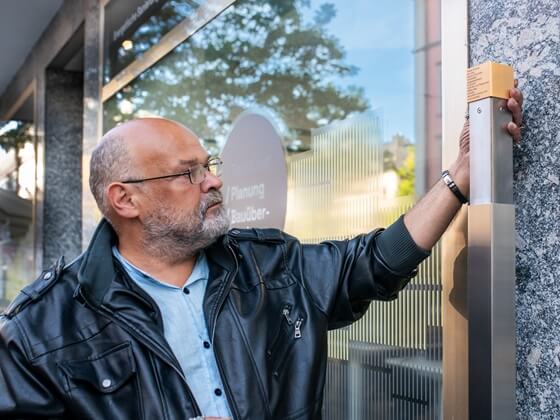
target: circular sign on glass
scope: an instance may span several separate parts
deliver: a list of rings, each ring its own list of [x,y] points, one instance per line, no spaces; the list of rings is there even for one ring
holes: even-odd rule
[[[233,125],[221,154],[224,164],[222,179],[224,184],[223,191],[225,205],[233,227],[246,228],[251,227],[284,229],[287,200],[287,170],[284,152],[283,140],[271,118],[260,112],[252,111],[246,111],[237,118]]]

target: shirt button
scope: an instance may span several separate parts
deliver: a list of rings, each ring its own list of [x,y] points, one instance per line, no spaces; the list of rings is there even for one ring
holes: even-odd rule
[[[184,293],[188,295],[189,293],[190,295],[190,290],[188,288],[184,288],[183,291]]]
[[[222,394],[222,390],[218,388],[217,387],[214,391],[215,395],[217,396],[221,396]]]
[[[208,341],[204,341],[203,344],[204,348],[209,349],[211,346],[209,342]]]
[[[106,389],[107,388],[108,388],[112,385],[112,381],[109,379],[104,379],[102,382],[102,387]]]

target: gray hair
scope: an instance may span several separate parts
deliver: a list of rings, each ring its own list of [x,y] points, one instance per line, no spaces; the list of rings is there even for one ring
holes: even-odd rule
[[[89,181],[90,189],[102,214],[111,222],[110,215],[110,207],[107,201],[106,190],[108,186],[111,182],[120,181],[127,177],[131,177],[131,159],[127,149],[125,142],[121,136],[109,134],[105,136],[99,144],[95,148],[92,153],[90,161],[90,172]]]

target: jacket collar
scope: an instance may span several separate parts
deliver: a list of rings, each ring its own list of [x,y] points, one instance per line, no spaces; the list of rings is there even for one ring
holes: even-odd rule
[[[234,271],[236,265],[232,253],[236,251],[237,246],[235,242],[229,240],[228,234],[216,239],[216,241],[204,250],[210,267],[216,265],[227,271]]]
[[[89,301],[98,306],[104,303],[105,296],[106,297],[116,275],[111,248],[113,244],[118,240],[115,232],[107,220],[103,218],[96,229],[80,264],[78,275],[78,280],[81,288]],[[231,254],[229,247],[228,235],[219,238],[205,250],[211,274],[209,281],[210,284],[217,271],[218,266],[227,271],[233,271],[235,268],[235,262]]]
[[[103,218],[97,227],[81,262],[78,273],[78,281],[81,288],[88,298],[87,299],[99,307],[103,302],[103,299],[110,287],[116,274],[113,262],[111,247],[116,241],[116,234],[106,219]]]

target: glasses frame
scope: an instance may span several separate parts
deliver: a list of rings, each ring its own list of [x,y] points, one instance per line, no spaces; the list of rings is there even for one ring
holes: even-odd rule
[[[211,173],[210,166],[216,166],[216,172],[215,176],[220,177],[221,173],[220,169],[223,164],[223,160],[219,157],[213,157],[208,160],[206,164],[198,164],[188,170],[184,172],[167,175],[146,178],[140,179],[135,179],[120,181],[121,183],[126,184],[139,183],[147,181],[155,180],[178,177],[183,176],[188,176],[189,182],[194,185],[197,185],[203,182],[206,178],[207,173]],[[192,176],[192,172],[195,167],[202,167],[206,169],[204,176],[201,181],[197,183],[193,182]]]

